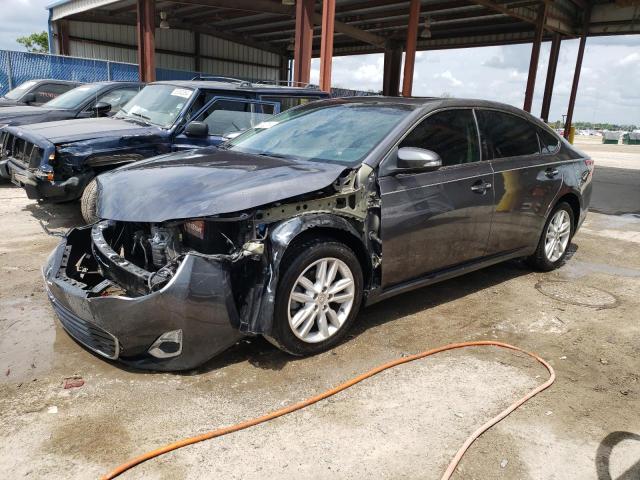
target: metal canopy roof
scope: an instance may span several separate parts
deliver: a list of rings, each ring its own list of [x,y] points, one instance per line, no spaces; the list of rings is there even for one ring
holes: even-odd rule
[[[534,36],[538,7],[546,1],[547,9],[543,39],[548,41],[555,32],[570,38],[581,34],[584,7],[591,3],[592,7],[589,35],[608,35],[640,33],[640,0],[593,1],[579,0],[422,0],[420,13],[421,23],[420,32],[424,32],[424,21],[429,23],[428,32],[418,38],[418,50],[495,45],[531,42]],[[262,49],[290,56],[295,30],[295,6],[282,4],[280,0],[156,0],[156,12],[165,11],[172,28],[205,33]],[[337,0],[334,48],[334,55],[347,55],[380,52],[387,46],[405,42],[409,15],[409,1],[383,0]],[[136,25],[136,0],[68,0],[51,5],[53,20],[68,19],[101,23]],[[314,55],[319,55],[320,20],[321,1],[316,1],[316,14],[314,18]]]

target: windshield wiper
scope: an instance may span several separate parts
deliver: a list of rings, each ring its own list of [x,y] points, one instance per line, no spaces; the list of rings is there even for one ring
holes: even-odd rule
[[[130,112],[130,114],[143,119],[150,123],[151,119],[151,118],[142,114],[135,112]]]

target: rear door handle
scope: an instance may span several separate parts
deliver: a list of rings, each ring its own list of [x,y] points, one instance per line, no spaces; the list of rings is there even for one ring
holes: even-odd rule
[[[485,193],[487,189],[488,190],[492,188],[492,184],[487,182],[481,181],[475,183],[471,186],[471,190],[474,192],[479,193]]]
[[[559,169],[552,167],[545,169],[545,175],[550,178],[552,178],[559,174]]]

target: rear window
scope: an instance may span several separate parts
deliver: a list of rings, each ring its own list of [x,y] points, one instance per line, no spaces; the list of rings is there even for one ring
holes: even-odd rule
[[[37,82],[35,81],[28,81],[11,90],[4,95],[5,98],[13,100],[17,100],[20,98],[32,88]]]
[[[481,136],[484,159],[495,159],[539,154],[540,150],[537,135],[537,127],[529,122],[515,115],[497,111],[485,110],[476,110]]]

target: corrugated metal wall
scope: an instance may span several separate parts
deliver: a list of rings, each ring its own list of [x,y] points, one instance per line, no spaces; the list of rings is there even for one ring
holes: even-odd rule
[[[204,34],[200,36],[200,72],[205,73],[257,80],[278,80],[280,60],[279,55]],[[69,21],[70,55],[80,57],[133,63],[137,63],[137,42],[135,26],[114,25],[73,21]],[[185,30],[171,29],[156,29],[156,67],[190,71],[195,71],[195,52],[194,33]]]

